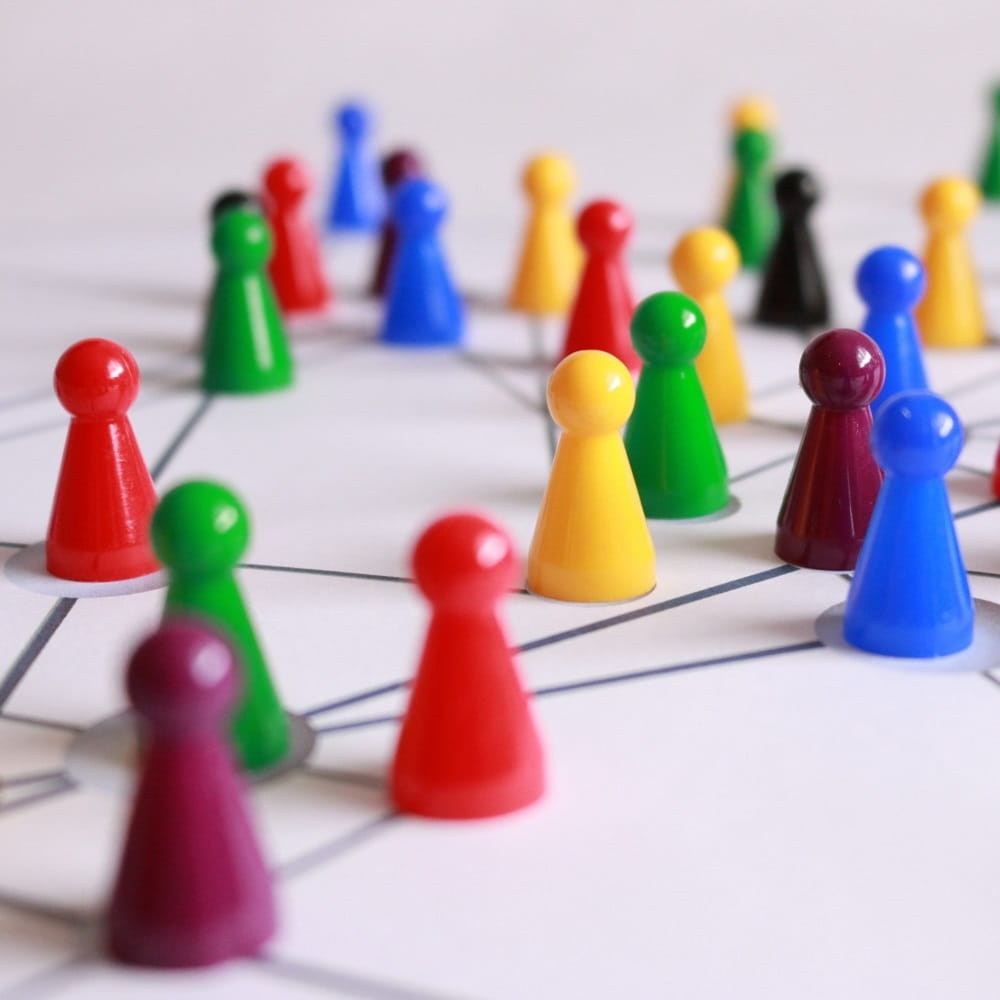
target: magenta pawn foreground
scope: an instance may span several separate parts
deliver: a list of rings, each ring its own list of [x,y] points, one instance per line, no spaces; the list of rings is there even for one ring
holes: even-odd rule
[[[244,801],[244,789],[237,775],[225,736],[225,717],[237,693],[237,667],[228,643],[202,625],[177,619],[162,626],[137,648],[127,670],[127,688],[131,703],[146,725],[146,743],[132,813],[108,914],[108,949],[119,962],[152,967],[195,968],[257,953],[275,931],[273,895],[269,875],[257,845]]]

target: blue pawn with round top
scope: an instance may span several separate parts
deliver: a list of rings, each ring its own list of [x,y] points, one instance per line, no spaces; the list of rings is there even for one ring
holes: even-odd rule
[[[334,124],[340,135],[341,148],[327,211],[326,225],[330,231],[365,232],[377,230],[382,226],[386,212],[386,195],[377,158],[371,143],[371,134],[374,129],[374,114],[361,103],[351,102],[343,105],[336,111],[333,118]]]
[[[885,402],[876,417],[872,435],[872,449],[885,475],[850,586],[845,612],[844,640],[861,650],[888,656],[922,658],[945,656],[966,649],[973,639],[974,609],[943,476],[956,463],[963,444],[963,430],[956,412],[946,401],[928,391],[901,392]]]

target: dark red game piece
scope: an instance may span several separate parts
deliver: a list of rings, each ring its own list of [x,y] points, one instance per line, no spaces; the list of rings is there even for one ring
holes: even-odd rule
[[[540,797],[545,785],[543,753],[525,693],[497,611],[497,602],[514,584],[519,568],[512,542],[505,532],[487,519],[474,513],[456,513],[437,520],[424,531],[413,552],[413,568],[416,582],[434,609],[392,765],[391,792],[395,805],[404,812],[445,819],[467,819],[494,816],[525,807]]]
[[[305,165],[297,159],[285,158],[273,161],[265,171],[263,185],[267,217],[273,233],[274,249],[268,267],[275,293],[283,312],[319,311],[329,305],[332,299],[332,292],[325,276],[319,242],[314,226],[303,210],[303,203],[312,186],[311,178]]]
[[[109,340],[94,338],[78,342],[62,354],[55,371],[54,384],[59,401],[72,417],[66,439],[46,541],[46,563],[49,574],[69,580],[97,582],[127,579],[155,572],[159,567],[149,541],[149,524],[158,498],[126,413],[139,391],[140,373],[134,358],[126,349]]]
[[[779,515],[775,552],[784,561],[807,568],[844,571],[855,566],[882,481],[882,473],[872,453],[870,442],[872,419],[870,406],[884,382],[884,360],[875,342],[863,333],[848,329],[834,329],[815,338],[805,349],[800,362],[800,382],[813,405]]]
[[[615,356],[635,375],[641,367],[641,363],[632,346],[629,326],[635,303],[624,259],[624,249],[633,229],[633,221],[630,211],[620,204],[609,200],[598,200],[587,205],[579,216],[577,226],[579,236],[586,252],[586,261],[568,322],[562,357],[580,350],[593,349],[602,350]]]
[[[399,149],[384,157],[381,166],[383,180],[386,190],[390,196],[403,181],[424,175],[422,162],[416,153],[408,149]],[[382,227],[380,243],[376,263],[369,292],[374,296],[380,297],[385,294],[397,241],[397,231],[390,212]]]
[[[996,453],[993,474],[991,483],[992,493],[995,498],[1000,499],[1000,445],[999,445]]]
[[[108,947],[118,961],[145,966],[191,968],[256,954],[276,929],[270,879],[256,842],[225,734],[225,716],[237,693],[238,669],[228,643],[204,625],[174,618],[148,637],[133,654],[126,677],[130,702],[146,724],[146,742],[136,794],[108,914]]]

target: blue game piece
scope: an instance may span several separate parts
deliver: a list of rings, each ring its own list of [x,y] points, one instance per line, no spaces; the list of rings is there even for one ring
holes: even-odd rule
[[[872,413],[877,413],[882,403],[900,391],[928,389],[921,348],[913,315],[913,308],[923,295],[926,283],[924,268],[919,259],[905,249],[894,246],[883,246],[872,251],[862,260],[856,275],[856,288],[869,310],[861,327],[879,346],[885,360],[885,380],[881,391],[872,404]]]
[[[963,444],[963,430],[957,414],[947,402],[926,390],[899,393],[885,403],[876,417],[872,435],[872,450],[884,471],[885,477],[853,575],[845,612],[843,637],[854,647],[883,655],[925,658],[953,654],[969,646],[973,637],[973,605],[943,477],[957,460]]]
[[[446,215],[448,207],[447,197],[441,189],[427,180],[416,178],[404,182],[397,187],[392,202],[393,221],[398,231],[398,244],[389,277],[381,338],[386,343],[411,347],[456,345],[461,341],[464,330],[463,307],[450,275],[437,233]]]
[[[327,214],[327,228],[333,231],[370,231],[381,228],[386,212],[386,196],[379,166],[369,141],[374,125],[374,117],[370,110],[360,103],[347,103],[340,107],[334,115],[334,123],[341,135],[341,153]]]

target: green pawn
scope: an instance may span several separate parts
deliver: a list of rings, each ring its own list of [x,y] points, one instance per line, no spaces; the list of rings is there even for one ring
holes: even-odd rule
[[[1000,201],[1000,84],[994,90],[992,95],[993,117],[991,133],[980,174],[980,186],[984,198],[991,201]]]
[[[232,720],[232,737],[243,767],[251,772],[265,769],[279,761],[290,748],[290,729],[288,719],[280,703],[233,571],[249,542],[249,519],[243,506],[228,489],[208,481],[188,481],[165,493],[153,515],[151,531],[154,550],[170,574],[164,616],[197,616],[217,629],[230,640],[243,669],[241,697]]]
[[[280,311],[266,269],[273,247],[272,237],[266,220],[250,207],[236,207],[216,217],[212,231],[212,249],[219,266],[208,309],[204,340],[203,387],[210,392],[255,393],[285,388],[293,383],[293,364]]]
[[[706,324],[702,311],[694,300],[678,292],[657,292],[641,302],[630,321],[633,346],[644,363],[638,383],[635,406],[625,432],[625,444],[646,517],[661,519],[679,519],[703,516],[723,509],[730,500],[726,464],[694,362],[706,339]]]
[[[724,225],[738,246],[743,268],[759,269],[765,264],[770,253],[777,230],[778,220],[774,198],[770,163],[773,149],[773,141],[766,132],[754,130],[745,130],[738,133],[734,141],[735,175],[731,196]]]

